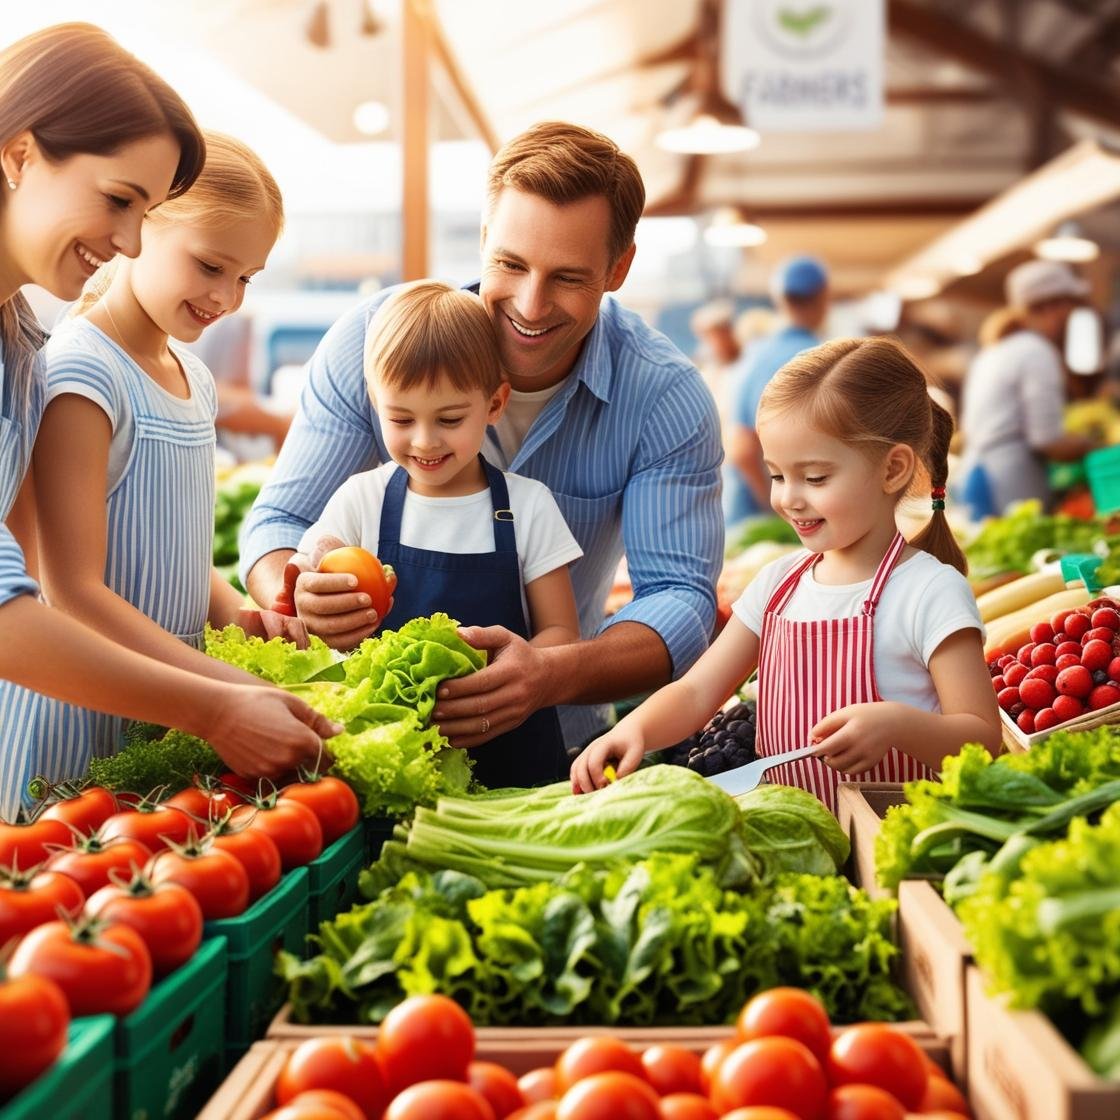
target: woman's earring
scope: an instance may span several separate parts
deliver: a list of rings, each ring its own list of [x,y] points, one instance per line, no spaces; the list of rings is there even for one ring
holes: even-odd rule
[[[15,190],[17,187],[17,183],[13,180],[8,178],[7,183],[8,187],[12,190]]]

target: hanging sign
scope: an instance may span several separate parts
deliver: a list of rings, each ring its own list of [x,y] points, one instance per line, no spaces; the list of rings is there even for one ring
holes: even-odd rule
[[[721,70],[725,95],[742,109],[748,124],[761,132],[866,130],[877,128],[882,121],[885,38],[885,0],[724,0]]]

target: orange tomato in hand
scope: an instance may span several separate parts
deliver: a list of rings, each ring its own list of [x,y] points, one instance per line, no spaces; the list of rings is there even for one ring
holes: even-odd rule
[[[328,551],[319,562],[318,572],[352,574],[358,579],[356,591],[366,593],[371,599],[371,607],[382,620],[387,613],[396,585],[396,576],[391,566],[384,565],[369,551],[357,546],[346,546]]]

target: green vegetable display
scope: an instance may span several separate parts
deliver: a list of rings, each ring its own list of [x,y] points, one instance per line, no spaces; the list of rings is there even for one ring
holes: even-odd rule
[[[745,843],[752,856],[761,862],[763,876],[771,877],[785,870],[825,876],[834,874],[846,864],[850,850],[849,840],[833,815],[816,796],[799,788],[777,785],[764,784],[735,799],[741,811],[741,825]]]
[[[778,984],[800,984],[818,993],[836,1021],[901,1018],[911,1012],[908,1000],[889,978],[891,964],[898,951],[888,936],[893,902],[874,902],[840,878],[790,874],[743,894],[721,888],[715,871],[696,854],[661,854],[596,870],[581,863],[554,880],[508,890],[488,890],[481,880],[454,870],[410,873],[371,902],[321,925],[316,939],[321,954],[304,961],[282,953],[277,968],[288,983],[295,1017],[301,1021],[377,1022],[406,995],[439,991],[459,1001],[478,1024],[707,1024],[730,1021],[750,994]]]
[[[160,787],[178,790],[190,784],[195,774],[219,774],[227,767],[206,742],[179,730],[166,731],[153,725],[137,723],[126,726],[123,748],[113,756],[91,759],[88,775],[92,782],[113,790],[146,794]]]
[[[953,904],[972,890],[986,863],[1006,841],[1021,833],[1043,839],[1063,835],[1074,818],[1100,812],[1120,796],[1120,734],[1108,726],[1085,732],[1056,732],[1025,754],[1004,755],[994,761],[981,745],[966,745],[958,756],[945,758],[941,782],[921,781],[906,783],[906,804],[890,807],[876,840],[876,871],[879,884],[893,890],[903,878],[945,879],[946,899]]]
[[[317,636],[310,636],[308,648],[301,650],[295,644],[279,636],[268,640],[249,636],[237,625],[228,625],[219,631],[207,625],[205,635],[205,652],[210,656],[235,666],[272,683],[280,685],[303,683],[335,663],[335,652]]]
[[[699,775],[680,767],[658,766],[643,768],[592,794],[572,795],[570,783],[562,782],[532,790],[495,791],[472,798],[441,797],[433,808],[418,808],[411,823],[399,825],[374,866],[362,874],[361,889],[370,898],[411,871],[455,870],[476,877],[488,888],[513,887],[554,880],[581,861],[600,868],[622,859],[641,859],[657,852],[694,853],[704,863],[713,867],[723,886],[751,883],[762,874],[763,862],[747,849],[740,810],[734,799]]]
[[[1114,804],[1095,825],[1084,819],[1072,820],[1066,838],[1022,848],[1016,860],[985,871],[972,895],[961,903],[958,911],[981,968],[993,990],[1008,993],[1013,1006],[1040,1009],[1052,1016],[1077,1044],[1090,1024],[1099,1024],[1085,1041],[1085,1055],[1102,1074],[1120,1077],[1120,804]]]
[[[217,485],[215,493],[213,559],[213,564],[229,582],[240,591],[245,592],[237,573],[239,557],[239,534],[242,522],[259,493],[263,483],[263,478],[247,478],[242,475],[234,474],[230,479]]]
[[[730,530],[725,548],[725,557],[730,558],[737,556],[756,543],[767,541],[795,545],[799,544],[800,539],[791,525],[779,516],[755,516],[747,519]]]

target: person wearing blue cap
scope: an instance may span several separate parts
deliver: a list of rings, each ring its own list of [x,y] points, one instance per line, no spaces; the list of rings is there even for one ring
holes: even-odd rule
[[[762,392],[779,369],[798,354],[820,343],[819,333],[829,311],[828,273],[822,262],[812,256],[798,255],[787,259],[778,267],[771,280],[771,295],[783,319],[782,325],[747,351],[740,360],[732,391],[730,423],[727,432],[723,500],[725,521],[729,526],[752,514],[770,510],[770,481],[762,461],[761,449],[755,428],[756,415]]]

